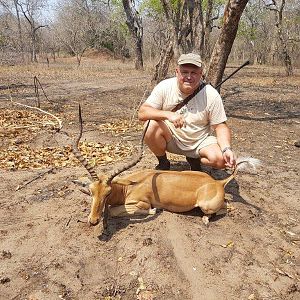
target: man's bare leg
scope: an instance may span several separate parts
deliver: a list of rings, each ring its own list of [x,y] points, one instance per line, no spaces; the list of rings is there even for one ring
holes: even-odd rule
[[[159,163],[156,167],[156,169],[165,170],[169,170],[170,168],[170,163],[166,155],[166,150],[167,144],[171,139],[172,138],[171,133],[168,128],[166,124],[162,121],[159,121],[151,120],[144,139],[145,142],[153,153],[155,154],[159,162]]]
[[[201,149],[199,153],[201,158],[200,159],[201,163],[208,166],[219,169],[221,169],[225,168],[225,162],[223,158],[221,150],[218,144],[212,144],[210,145],[205,147]]]
[[[159,168],[160,165],[164,167],[169,166],[169,162],[166,156],[166,151],[167,143],[171,140],[172,136],[170,131],[166,124],[162,121],[157,121],[151,120],[144,139],[145,142],[153,153],[156,155],[159,161],[159,165],[157,167]],[[216,144],[212,144],[201,149],[199,153],[201,158],[200,157],[200,162],[205,165],[220,169],[225,168],[225,162],[222,155],[220,147]],[[164,169],[169,169],[167,168],[161,168]]]
[[[170,131],[167,126],[163,121],[159,121],[151,120],[144,139],[145,142],[153,153],[157,156],[161,156],[165,154],[166,152],[166,147],[167,143],[171,140],[172,136]]]

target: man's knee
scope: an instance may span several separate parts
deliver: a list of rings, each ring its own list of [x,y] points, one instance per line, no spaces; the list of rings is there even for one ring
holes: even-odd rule
[[[168,140],[170,135],[168,128],[164,122],[162,121],[151,120],[148,127],[144,137],[144,140],[146,144],[153,142],[154,140],[158,140],[162,138],[166,140]]]
[[[225,167],[225,162],[222,155],[221,151],[217,145],[213,145],[215,146],[208,146],[203,152],[202,150],[200,151],[201,163],[219,169],[221,169]]]
[[[222,156],[217,155],[209,162],[211,162],[211,166],[218,169],[222,169],[225,168],[225,162]]]

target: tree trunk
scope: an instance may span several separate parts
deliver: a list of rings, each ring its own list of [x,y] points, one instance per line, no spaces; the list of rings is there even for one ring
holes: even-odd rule
[[[141,18],[139,16],[134,6],[134,0],[122,0],[125,13],[126,13],[126,17],[127,19],[126,23],[133,39],[135,44],[135,51],[136,57],[135,68],[138,69],[143,69],[143,52],[142,54],[143,46],[143,30]]]
[[[178,0],[176,9],[173,9],[171,2],[166,0],[160,0],[167,20],[171,28],[171,34],[173,37],[173,45],[172,47],[173,51],[173,56],[177,59],[180,55],[180,49],[182,37],[182,27],[183,19],[182,21],[183,15],[183,7],[185,3],[185,1],[179,1]],[[165,48],[168,48],[167,44]]]
[[[24,45],[22,31],[21,24],[20,15],[18,7],[18,3],[17,0],[14,0],[14,4],[16,12],[17,17],[18,27],[19,42],[21,54],[23,63],[25,62],[24,51]]]
[[[174,55],[173,47],[173,43],[172,38],[168,43],[166,47],[162,50],[159,61],[156,65],[156,70],[152,78],[152,81],[158,82],[157,83],[166,78],[168,72],[169,66],[170,63]]]
[[[204,60],[209,58],[211,54],[210,41],[210,35],[212,31],[213,25],[213,21],[217,19],[219,17],[219,13],[217,17],[213,17],[213,9],[214,1],[212,0],[208,0],[207,5],[206,13],[205,16],[205,20],[203,20],[203,26],[204,24],[203,31],[201,43],[201,56]]]
[[[283,11],[285,4],[285,0],[282,0],[281,5],[278,11],[277,12],[277,23],[276,21],[277,32],[280,44],[281,54],[281,58],[283,62],[285,67],[286,75],[289,76],[293,74],[293,69],[291,57],[290,57],[286,40],[284,37],[282,29],[283,27]]]
[[[198,22],[197,23],[197,31],[195,32],[196,38],[195,44],[196,44],[195,48],[198,50],[202,59],[205,59],[205,53],[204,49],[205,41],[205,25],[203,13],[202,2],[201,0],[198,4],[198,14],[196,18]]]
[[[235,39],[238,28],[239,21],[248,0],[229,0],[225,8],[223,20],[223,24],[222,29],[212,53],[212,56],[209,65],[207,75],[207,80],[214,86],[221,82],[229,55],[231,51],[232,46]]]
[[[36,30],[37,29],[33,28],[31,34],[31,62],[35,62],[36,63],[38,62],[37,57],[36,49],[37,47],[37,41]]]

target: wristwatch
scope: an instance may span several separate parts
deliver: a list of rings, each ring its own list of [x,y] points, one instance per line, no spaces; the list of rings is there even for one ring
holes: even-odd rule
[[[222,152],[222,156],[227,150],[231,150],[232,151],[231,147],[229,146],[227,147],[226,147],[220,152]]]

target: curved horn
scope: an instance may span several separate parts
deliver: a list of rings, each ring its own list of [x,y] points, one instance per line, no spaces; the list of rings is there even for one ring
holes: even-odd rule
[[[150,120],[148,120],[148,121],[143,132],[143,134],[140,143],[139,152],[137,157],[131,162],[130,162],[119,169],[118,169],[112,173],[109,177],[107,181],[108,184],[110,184],[114,177],[127,170],[136,165],[142,158],[144,150],[144,139],[145,135],[150,123]]]
[[[99,178],[95,170],[82,155],[79,149],[79,142],[82,136],[83,128],[83,124],[81,112],[81,107],[79,103],[79,114],[80,132],[78,137],[75,144],[74,142],[73,144],[72,151],[75,156],[85,168],[86,168],[90,175],[92,179],[96,181],[100,179]]]

